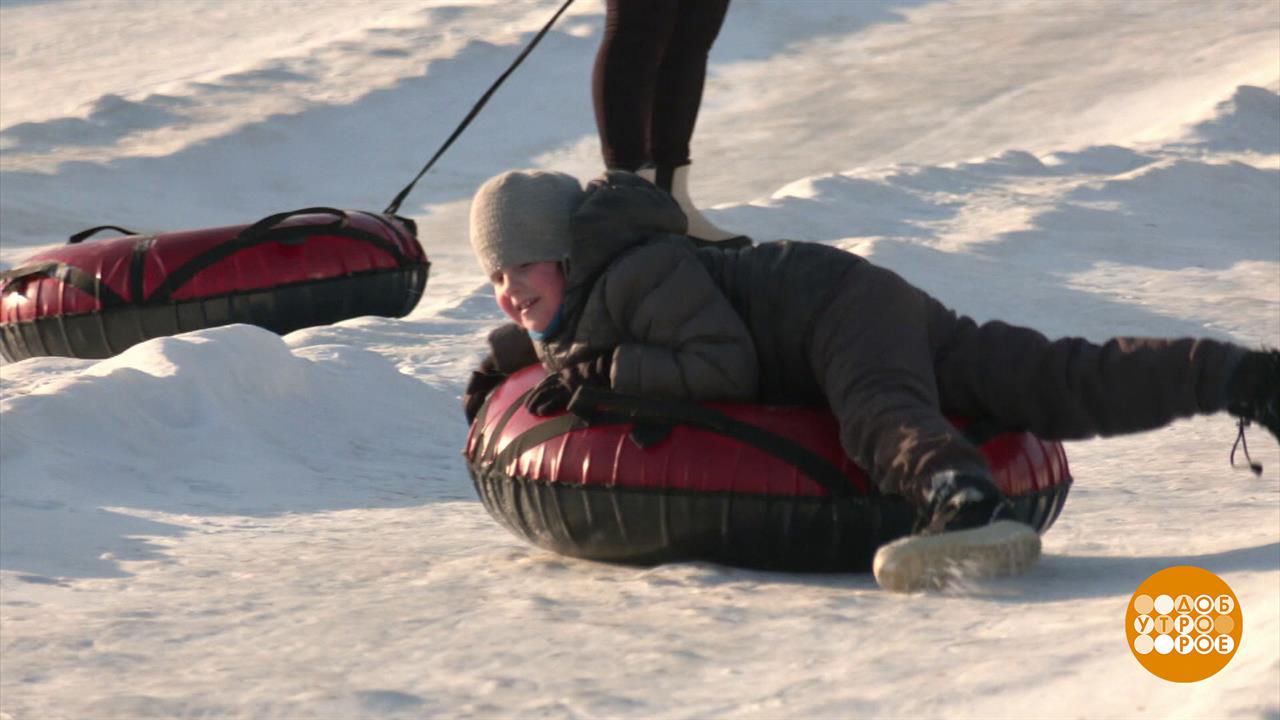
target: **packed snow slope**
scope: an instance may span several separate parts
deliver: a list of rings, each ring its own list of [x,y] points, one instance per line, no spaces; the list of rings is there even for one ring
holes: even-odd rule
[[[104,362],[49,357],[0,366],[0,718],[677,717],[1280,717],[1280,447],[1260,430],[1249,435],[1262,479],[1228,467],[1234,424],[1225,416],[1189,420],[1146,435],[1068,444],[1076,485],[1038,566],[1027,576],[943,595],[891,596],[866,576],[769,574],[695,563],[640,569],[572,561],[513,539],[479,506],[459,453],[466,431],[457,400],[487,331],[501,319],[466,245],[466,200],[484,178],[508,167],[551,167],[589,178],[601,170],[588,87],[603,19],[599,2],[575,5],[406,203],[434,263],[425,299],[406,319],[362,318],[280,337],[241,325],[148,342]],[[694,192],[716,222],[766,241],[790,236],[865,253],[974,317],[1031,324],[1052,335],[1198,335],[1280,346],[1280,3],[915,0],[734,2],[716,47],[694,147]],[[0,0],[0,267],[85,227],[111,222],[147,232],[251,221],[272,212],[314,205],[382,209],[553,11],[554,3],[444,1]],[[1149,675],[1129,654],[1122,621],[1131,593],[1150,573],[1183,563],[1208,568],[1230,583],[1244,608],[1243,642],[1229,666],[1203,683],[1176,685]]]

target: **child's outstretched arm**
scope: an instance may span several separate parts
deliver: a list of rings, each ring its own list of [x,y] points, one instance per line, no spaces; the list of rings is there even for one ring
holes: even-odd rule
[[[613,354],[612,387],[621,392],[698,400],[752,400],[757,393],[758,367],[754,343],[747,326],[687,245],[663,242],[646,245],[625,256],[602,278],[606,308],[613,321],[629,335]]]

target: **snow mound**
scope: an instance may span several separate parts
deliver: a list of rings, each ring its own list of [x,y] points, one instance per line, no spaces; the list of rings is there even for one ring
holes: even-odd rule
[[[1269,155],[1280,154],[1280,96],[1273,90],[1247,85],[1238,88],[1234,96],[1218,105],[1213,118],[1195,127],[1192,133],[1201,142],[1195,143],[1191,147],[1214,151],[1254,152]]]
[[[457,465],[456,448],[439,441],[454,434],[456,400],[402,374],[380,354],[347,345],[315,345],[292,352],[280,337],[252,326],[236,325],[146,342],[74,374],[3,399],[5,439],[0,454],[5,469],[0,489],[6,501],[0,508],[0,567],[44,575],[114,574],[113,563],[101,556],[126,557],[139,553],[139,542],[125,536],[178,532],[138,517],[232,514],[257,516],[361,506],[397,506],[424,501],[446,481],[441,471]],[[40,359],[18,365],[41,365]]]

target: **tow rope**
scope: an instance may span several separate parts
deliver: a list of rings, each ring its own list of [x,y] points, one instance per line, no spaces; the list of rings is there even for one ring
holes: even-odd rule
[[[549,20],[515,59],[513,63],[496,80],[481,97],[454,131],[407,186],[400,191],[383,212],[389,215],[397,214],[402,203],[416,184],[463,132],[486,104],[500,86],[514,71],[532,51],[574,0],[566,0]]]

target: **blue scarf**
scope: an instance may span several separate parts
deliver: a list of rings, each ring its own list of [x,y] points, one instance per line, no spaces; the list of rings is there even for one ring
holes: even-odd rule
[[[527,331],[530,338],[535,341],[540,342],[553,335],[559,329],[563,319],[563,303],[561,303],[548,326],[542,331],[529,330]]]

